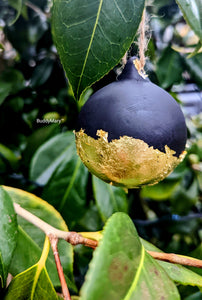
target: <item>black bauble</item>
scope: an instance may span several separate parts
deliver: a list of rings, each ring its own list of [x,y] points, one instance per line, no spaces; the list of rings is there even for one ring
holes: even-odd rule
[[[77,151],[85,165],[88,167],[91,172],[105,181],[115,185],[130,188],[138,187],[142,185],[150,184],[154,184],[166,177],[183,158],[187,135],[185,120],[179,105],[168,93],[156,85],[151,83],[149,79],[140,76],[134,65],[135,57],[131,57],[128,61],[122,73],[119,77],[117,81],[105,86],[90,97],[81,110],[79,115],[78,126],[75,134],[76,138]]]

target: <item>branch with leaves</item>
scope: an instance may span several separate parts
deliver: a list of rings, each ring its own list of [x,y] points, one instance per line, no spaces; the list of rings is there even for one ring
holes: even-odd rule
[[[44,296],[48,290],[51,295],[52,299],[58,299],[54,287],[59,285],[59,280],[62,290],[63,298],[67,300],[71,300],[70,292],[77,292],[73,280],[69,274],[65,264],[73,262],[71,259],[72,246],[81,244],[93,248],[97,248],[88,272],[89,274],[82,287],[81,292],[81,299],[85,299],[85,293],[92,294],[97,297],[97,291],[94,291],[94,287],[103,285],[97,284],[104,275],[109,282],[105,284],[111,284],[115,279],[116,283],[125,274],[127,281],[123,277],[124,283],[124,289],[128,283],[127,274],[134,274],[129,280],[142,281],[147,281],[152,287],[160,280],[164,282],[170,281],[173,290],[167,290],[163,284],[162,294],[167,293],[177,293],[175,285],[173,281],[195,285],[200,287],[202,284],[200,276],[192,271],[188,270],[179,264],[185,264],[193,266],[201,267],[201,261],[186,257],[182,257],[178,255],[162,253],[150,243],[140,239],[133,223],[127,214],[123,213],[115,213],[108,219],[102,233],[98,232],[72,232],[68,230],[62,218],[54,208],[40,198],[21,190],[4,186],[0,191],[0,197],[3,201],[4,210],[0,210],[1,223],[6,227],[6,239],[9,239],[9,245],[0,245],[1,251],[8,246],[11,252],[2,252],[3,258],[8,256],[12,258],[14,249],[18,254],[18,259],[27,256],[29,263],[24,265],[23,272],[21,270],[15,277],[15,270],[16,266],[10,268],[9,272],[14,276],[8,287],[7,297],[6,300],[12,299],[16,292],[16,286],[22,295],[28,293],[33,295],[43,292]],[[41,243],[44,239],[44,233],[46,237],[42,252],[40,248],[33,245],[34,241],[27,237],[26,230],[29,234],[35,232],[35,237]],[[53,260],[50,261],[49,253],[50,243],[54,255]],[[11,246],[12,238],[17,241],[16,234],[18,230],[18,245],[16,250],[15,242]],[[152,282],[148,281],[150,277],[149,273],[150,267],[155,272],[152,277]],[[56,263],[56,268],[54,267],[55,276],[60,280],[51,278],[53,274],[53,267]],[[142,268],[148,271],[139,278]],[[139,295],[138,288],[131,283],[135,292]],[[30,241],[34,250],[30,252]],[[43,221],[41,218],[42,213],[46,215]],[[19,289],[20,283],[18,282],[23,282],[23,287]],[[173,263],[179,263],[174,266],[170,267]],[[183,280],[179,275],[182,271]],[[159,259],[163,259],[163,266]],[[2,237],[5,230],[2,228]],[[15,211],[19,217],[16,219]],[[46,287],[41,289],[44,283]],[[128,289],[127,294],[132,293]],[[178,270],[178,276],[175,275]],[[34,261],[32,256],[35,256]],[[66,262],[64,265],[64,258]]]
[[[76,232],[68,232],[57,229],[45,222],[26,210],[19,205],[14,203],[15,210],[17,214],[25,219],[42,230],[49,238],[52,243],[56,243],[55,239],[64,239],[73,246],[81,244],[85,246],[90,247],[94,249],[98,246],[98,242],[99,241],[84,237],[80,234]],[[179,255],[171,253],[164,253],[152,251],[147,251],[153,258],[164,261],[168,262],[195,267],[202,268],[202,260],[195,259],[190,257]],[[55,250],[55,245],[54,248]]]
[[[57,247],[58,239],[64,239],[73,246],[81,244],[90,247],[94,249],[98,246],[98,242],[99,241],[84,237],[80,234],[76,232],[68,232],[57,229],[42,220],[28,211],[23,208],[18,204],[14,203],[15,210],[17,214],[34,225],[41,229],[48,237],[50,241],[54,256],[59,276],[64,297],[64,299],[69,300],[71,299],[67,285],[65,279],[63,272]],[[202,260],[195,259],[193,258],[175,254],[171,253],[164,253],[152,251],[147,251],[153,258],[171,263],[185,265],[195,267],[202,268]]]

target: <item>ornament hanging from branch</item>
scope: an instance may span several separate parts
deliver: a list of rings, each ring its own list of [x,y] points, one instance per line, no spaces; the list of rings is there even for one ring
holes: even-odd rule
[[[80,111],[78,126],[75,132],[77,151],[83,162],[92,173],[106,182],[126,188],[136,188],[145,185],[152,185],[157,183],[162,180],[171,173],[176,166],[181,162],[185,155],[185,147],[187,135],[185,120],[179,105],[166,91],[154,84],[148,79],[144,69],[146,59],[145,54],[148,41],[145,35],[146,27],[146,10],[144,9],[140,25],[138,42],[139,50],[139,59],[136,57],[132,57],[128,60],[122,73],[118,78],[118,80],[104,87],[91,96]]]

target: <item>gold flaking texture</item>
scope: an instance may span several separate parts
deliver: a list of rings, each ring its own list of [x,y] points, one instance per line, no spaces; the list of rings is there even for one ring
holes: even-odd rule
[[[98,140],[88,136],[82,128],[79,132],[75,132],[77,152],[83,162],[89,170],[92,173],[106,182],[117,186],[121,186],[127,188],[137,188],[141,186],[155,184],[162,180],[171,173],[176,166],[182,161],[185,155],[184,151],[179,158],[173,155],[176,153],[166,145],[165,148],[165,153],[151,147],[148,144],[141,140],[126,136],[121,137],[110,142],[108,142],[108,133],[102,130],[97,131]]]

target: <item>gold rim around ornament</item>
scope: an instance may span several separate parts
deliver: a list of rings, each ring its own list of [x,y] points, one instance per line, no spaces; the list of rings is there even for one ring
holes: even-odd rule
[[[129,189],[147,185],[153,185],[166,178],[184,158],[186,154],[185,150],[179,157],[174,156],[175,152],[166,145],[165,148],[165,153],[148,145],[148,144],[141,140],[126,136],[121,137],[108,142],[108,133],[102,130],[97,130],[98,139],[95,139],[89,136],[82,129],[75,133],[77,152],[83,162],[90,172],[104,181],[113,185]]]

